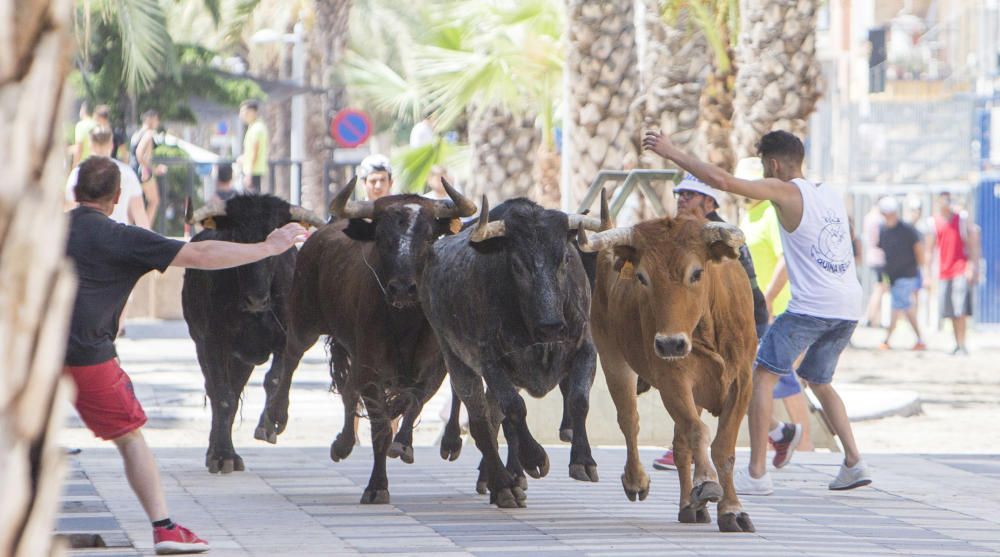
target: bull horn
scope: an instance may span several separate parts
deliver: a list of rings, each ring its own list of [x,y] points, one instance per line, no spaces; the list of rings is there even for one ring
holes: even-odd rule
[[[614,228],[614,223],[611,216],[606,188],[601,188],[601,197],[600,218],[601,226],[600,231],[605,231]]]
[[[225,206],[224,202],[219,202],[213,201],[194,211],[190,218],[187,222],[190,224],[201,224],[208,219],[218,217],[226,216]]]
[[[290,208],[291,221],[298,222],[318,228],[327,223],[311,211],[299,206],[293,205]]]
[[[357,178],[355,175],[347,185],[338,191],[331,203],[329,209],[330,213],[340,218],[354,219],[365,218],[372,218],[374,215],[374,203],[371,201],[355,201],[350,199],[356,185]]]
[[[474,215],[477,210],[476,204],[452,187],[446,179],[442,177],[442,184],[451,201],[443,200],[434,201],[434,218],[445,218],[468,217]]]
[[[505,234],[505,224],[503,220],[489,222],[489,207],[487,197],[483,195],[479,218],[476,226],[472,232],[470,237],[470,241],[476,243],[484,241],[492,238],[503,237]]]
[[[633,242],[633,227],[615,228],[594,234],[589,240],[582,226],[578,231],[578,243],[581,250],[585,252],[598,252],[605,249],[623,245],[631,245]]]
[[[194,223],[193,218],[193,205],[192,200],[190,196],[186,196],[185,201],[184,218],[186,223],[190,225]]]
[[[575,230],[579,228],[584,228],[591,231],[601,231],[601,222],[598,218],[590,217],[580,214],[568,214],[568,228],[571,230]]]
[[[742,231],[738,227],[731,224],[720,222],[707,222],[702,229],[702,238],[708,245],[717,242],[723,242],[732,248],[737,249],[745,243],[745,237]]]

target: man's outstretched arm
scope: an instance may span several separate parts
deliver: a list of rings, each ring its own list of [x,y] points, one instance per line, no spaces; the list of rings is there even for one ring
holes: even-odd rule
[[[171,266],[210,270],[226,269],[252,263],[268,257],[283,253],[299,242],[304,241],[306,237],[306,230],[297,223],[289,223],[283,227],[272,231],[265,241],[253,244],[247,244],[223,241],[210,240],[188,243],[183,246],[172,261]]]

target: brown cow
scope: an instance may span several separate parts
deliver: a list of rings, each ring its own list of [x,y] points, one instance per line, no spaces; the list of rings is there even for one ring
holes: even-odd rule
[[[751,291],[747,276],[736,259],[744,235],[734,226],[687,217],[642,222],[632,227],[607,230],[594,235],[588,243],[585,232],[578,231],[582,250],[599,252],[591,315],[593,336],[628,449],[623,485],[629,500],[646,499],[650,482],[640,462],[638,450],[637,376],[659,390],[662,401],[675,423],[673,446],[681,487],[679,522],[711,522],[706,504],[718,501],[718,526],[722,532],[754,532],[754,525],[742,508],[733,485],[734,451],[740,423],[749,406],[756,342]],[[719,426],[711,446],[712,465],[708,458],[710,430],[700,419],[702,408],[719,417]],[[691,473],[692,456],[695,464],[694,486]]]

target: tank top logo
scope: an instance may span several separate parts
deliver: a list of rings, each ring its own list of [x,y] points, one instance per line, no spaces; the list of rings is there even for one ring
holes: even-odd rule
[[[810,254],[814,262],[824,270],[835,275],[843,275],[850,268],[851,248],[851,242],[850,235],[844,222],[831,209],[823,219],[826,223],[820,231],[817,239],[810,249]]]

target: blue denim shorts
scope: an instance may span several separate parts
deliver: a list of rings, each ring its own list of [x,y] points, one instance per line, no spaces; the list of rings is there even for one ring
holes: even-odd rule
[[[858,321],[810,316],[786,311],[777,317],[768,329],[760,343],[755,367],[761,367],[780,376],[791,375],[794,371],[808,382],[818,384],[827,384],[831,382],[839,357],[848,344]],[[793,370],[794,361],[803,352],[807,353],[797,370]]]
[[[908,278],[899,278],[894,281],[890,287],[891,303],[892,310],[906,310],[913,306],[913,295],[919,288],[920,279],[917,277],[910,277]]]
[[[783,399],[802,392],[801,384],[795,374],[781,375],[780,380],[774,387],[773,396],[776,399]],[[763,339],[769,327],[768,324],[757,325],[757,334],[759,339]]]

